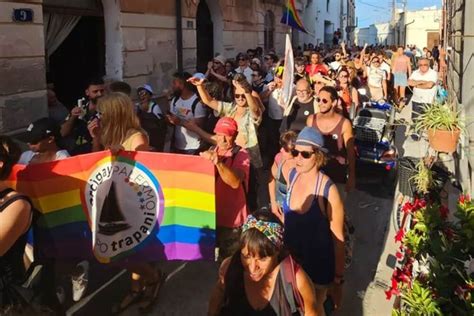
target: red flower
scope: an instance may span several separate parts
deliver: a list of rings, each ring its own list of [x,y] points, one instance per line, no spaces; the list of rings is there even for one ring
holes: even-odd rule
[[[459,197],[459,203],[461,204],[465,204],[471,201],[471,198],[469,194],[461,194]]]
[[[426,201],[423,199],[415,199],[415,201],[413,207],[413,212],[414,212],[422,208],[426,207]]]
[[[396,257],[398,260],[402,260],[404,258],[404,254],[402,252],[398,251],[396,253]]]
[[[446,236],[449,239],[447,240],[451,240],[454,236],[454,232],[449,226],[447,229],[446,227],[443,231]]]
[[[443,220],[447,219],[449,212],[449,208],[445,207],[447,206],[441,205],[439,211],[440,211],[440,215]]]
[[[386,291],[385,290],[386,299],[389,300],[391,299],[392,295],[396,295],[396,296],[400,295],[400,291],[398,289],[398,285],[397,281],[392,278],[392,285],[390,289]]]
[[[395,242],[401,242],[403,240],[405,233],[403,228],[401,228],[397,233],[395,237]]]
[[[407,202],[403,205],[402,210],[405,213],[410,213],[412,211],[413,207],[413,205],[409,202]]]

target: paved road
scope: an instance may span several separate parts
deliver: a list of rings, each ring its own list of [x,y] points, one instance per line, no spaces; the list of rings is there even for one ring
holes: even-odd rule
[[[366,169],[359,172],[358,190],[349,195],[346,202],[346,208],[356,228],[353,263],[346,273],[346,283],[344,291],[344,300],[342,308],[338,315],[363,315],[363,301],[366,290],[374,276],[384,243],[385,232],[389,219],[393,201],[393,188],[381,184],[383,174],[369,174],[370,169]],[[150,314],[155,315],[206,315],[208,298],[217,276],[217,265],[213,262],[170,262],[162,265],[163,269],[169,276],[167,281],[163,287],[157,305]],[[95,295],[87,303],[72,314],[77,315],[109,315],[112,303],[118,301],[128,288],[128,281],[125,273]],[[120,315],[140,315],[139,311],[132,307]]]

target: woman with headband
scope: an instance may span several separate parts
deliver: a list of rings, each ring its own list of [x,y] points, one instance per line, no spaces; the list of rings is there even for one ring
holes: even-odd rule
[[[315,303],[315,292],[311,281],[304,271],[294,262],[284,249],[283,244],[283,226],[276,216],[267,211],[259,211],[249,216],[243,226],[240,242],[240,249],[231,257],[223,261],[219,273],[219,278],[211,296],[208,315],[316,315]]]

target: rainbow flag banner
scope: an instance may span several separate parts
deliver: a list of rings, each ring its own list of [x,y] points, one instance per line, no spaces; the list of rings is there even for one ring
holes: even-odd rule
[[[307,31],[304,26],[298,14],[294,0],[287,0],[287,3],[284,9],[282,18],[280,22],[298,30],[302,32],[307,33]]]
[[[200,157],[146,152],[121,152],[115,157],[109,152],[100,152],[39,165],[15,166],[10,180],[12,186],[32,199],[34,205],[41,213],[34,227],[34,242],[35,252],[42,257],[66,259],[95,258],[103,264],[120,260],[185,260],[214,259],[215,229],[215,180],[213,165]]]

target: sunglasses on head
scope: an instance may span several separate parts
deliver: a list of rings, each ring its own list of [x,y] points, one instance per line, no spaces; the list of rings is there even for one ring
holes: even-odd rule
[[[299,151],[295,149],[292,149],[291,151],[291,155],[295,158],[299,156],[301,153],[301,155],[304,159],[308,159],[316,152],[312,151]]]
[[[240,98],[245,99],[245,94],[236,94],[234,95],[235,99],[242,99]]]
[[[326,104],[330,102],[331,101],[323,98],[317,97],[316,100],[319,104],[320,103]]]

